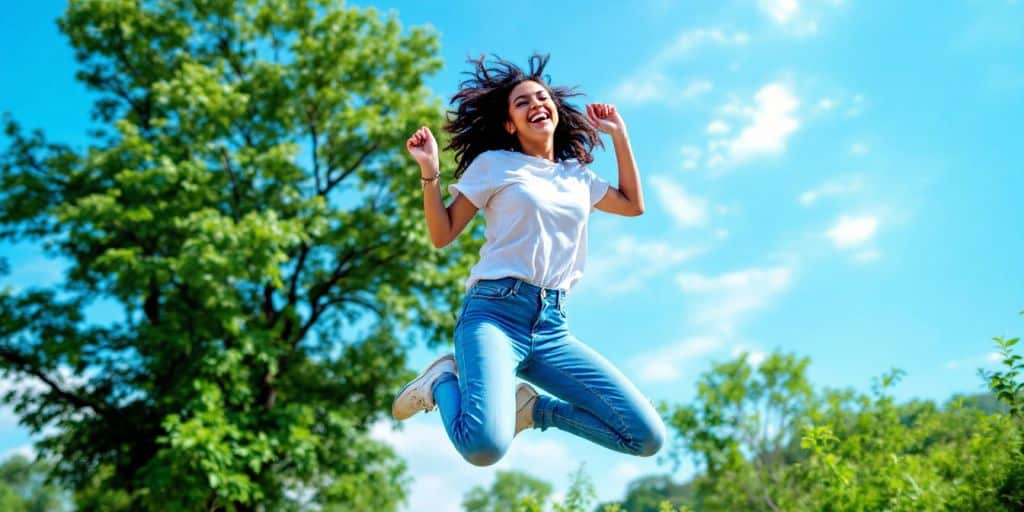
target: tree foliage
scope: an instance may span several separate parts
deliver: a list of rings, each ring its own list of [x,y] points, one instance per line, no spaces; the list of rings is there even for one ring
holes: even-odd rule
[[[690,404],[662,405],[678,437],[672,451],[677,464],[682,457],[692,456],[698,471],[692,482],[696,494],[688,504],[698,511],[729,510],[776,511],[780,510],[891,511],[948,510],[1018,510],[1024,507],[1022,428],[1016,414],[1019,358],[1012,354],[1013,340],[997,339],[1007,370],[987,374],[992,391],[1008,408],[993,407],[989,399],[974,397],[956,397],[941,407],[930,401],[915,400],[898,405],[888,392],[903,375],[898,369],[885,373],[874,382],[869,393],[830,389],[814,390],[806,380],[807,360],[775,353],[756,366],[745,356],[717,365],[700,379],[696,401]],[[622,510],[651,510],[649,503]]]
[[[550,484],[525,473],[517,471],[498,470],[495,476],[495,480],[489,489],[478,486],[473,488],[465,494],[462,505],[465,512],[505,512],[519,510],[530,510],[541,509],[550,496],[552,489]]]
[[[285,510],[317,505],[336,510],[390,510],[404,498],[404,465],[390,449],[366,436],[404,378],[405,347],[414,342],[440,343],[449,338],[464,277],[478,242],[436,252],[423,229],[418,173],[401,152],[406,135],[423,124],[440,131],[440,106],[423,84],[423,78],[439,69],[437,36],[427,28],[403,31],[395,18],[325,0],[72,0],[58,23],[81,63],[77,76],[95,95],[94,130],[85,148],[50,142],[41,131],[27,132],[11,118],[4,120],[8,144],[0,156],[0,237],[41,244],[50,256],[67,258],[71,265],[60,287],[0,291],[0,374],[37,383],[8,393],[23,425],[42,435],[39,450],[56,461],[55,473],[74,490],[82,510]],[[99,298],[123,307],[124,317],[107,325],[89,321],[84,309]]]
[[[58,486],[48,480],[50,469],[50,464],[42,460],[32,461],[21,455],[15,454],[0,464],[0,510],[11,512],[57,512],[68,509],[67,496]]]

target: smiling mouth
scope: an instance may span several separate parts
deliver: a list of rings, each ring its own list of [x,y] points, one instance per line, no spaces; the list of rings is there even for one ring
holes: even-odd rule
[[[542,111],[536,114],[528,120],[530,124],[534,124],[538,125],[543,124],[547,121],[551,121],[551,116],[546,110],[542,110]]]
[[[532,124],[540,125],[546,122],[550,122],[550,115],[544,112],[534,116],[534,118],[529,122]]]

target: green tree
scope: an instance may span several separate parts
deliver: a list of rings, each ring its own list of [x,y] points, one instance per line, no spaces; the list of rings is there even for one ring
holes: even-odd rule
[[[628,484],[624,498],[620,501],[600,505],[596,510],[600,512],[607,510],[620,510],[624,512],[661,512],[664,503],[676,506],[685,506],[691,504],[693,500],[694,487],[693,482],[681,483],[675,482],[670,475],[648,475],[637,478]]]
[[[691,456],[698,463],[693,508],[699,511],[738,510],[767,511],[785,510],[890,511],[949,510],[1019,510],[1021,506],[1022,433],[1011,415],[976,405],[985,402],[956,397],[941,407],[930,401],[916,400],[899,405],[888,392],[903,375],[896,369],[877,378],[868,394],[845,390],[814,390],[805,378],[806,360],[774,353],[756,368],[744,358],[716,365],[700,379],[695,403],[668,407],[669,424],[679,434],[674,457]],[[1002,346],[1008,371],[991,374],[993,390],[1018,388],[1014,366],[1017,362],[1005,341]],[[1012,407],[1014,394],[996,394]]]
[[[0,510],[8,512],[56,512],[68,509],[66,493],[56,485],[47,479],[53,466],[42,460],[32,461],[21,455],[15,455],[0,463]]]
[[[82,510],[286,510],[318,506],[335,510],[393,510],[404,498],[404,465],[391,449],[366,435],[405,378],[405,348],[412,343],[448,340],[460,299],[460,284],[478,247],[478,241],[437,252],[424,230],[418,172],[402,152],[407,135],[424,124],[441,133],[441,106],[422,81],[440,68],[437,37],[428,27],[404,31],[393,15],[383,19],[372,9],[344,8],[332,0],[72,0],[58,23],[81,63],[77,76],[96,96],[93,114],[97,127],[83,149],[48,141],[41,131],[26,132],[8,116],[4,126],[9,143],[0,156],[0,238],[40,243],[50,255],[68,258],[71,266],[61,287],[0,291],[0,374],[41,384],[7,394],[24,424],[42,437],[37,447],[56,462],[56,474],[71,487]],[[125,316],[107,326],[89,322],[82,310],[100,297],[121,304]]]
[[[489,490],[479,486],[473,488],[465,494],[462,505],[466,512],[505,512],[540,509],[548,499],[552,491],[551,484],[522,472],[498,470],[495,479]]]
[[[776,510],[780,499],[776,492],[787,479],[791,463],[798,458],[799,427],[814,407],[814,392],[804,373],[810,360],[792,355],[772,354],[755,367],[745,353],[735,360],[717,364],[699,379],[696,404],[664,406],[668,413],[668,423],[679,434],[678,443],[668,454],[678,464],[683,456],[693,456],[704,474],[695,481],[697,505],[726,510]]]

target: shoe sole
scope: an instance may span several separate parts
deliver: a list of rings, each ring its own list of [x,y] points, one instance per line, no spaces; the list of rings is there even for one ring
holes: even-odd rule
[[[439,364],[450,359],[454,364],[454,358],[440,358],[435,361],[414,379],[402,387],[396,395],[393,401],[391,410],[393,418],[400,421],[412,416],[412,415],[399,419],[395,409],[398,403],[399,399],[405,391],[414,386],[420,384],[423,379]]]

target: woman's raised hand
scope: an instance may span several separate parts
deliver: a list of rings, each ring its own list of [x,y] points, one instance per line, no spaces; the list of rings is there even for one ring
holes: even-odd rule
[[[437,142],[428,127],[424,126],[419,129],[407,140],[406,147],[412,157],[420,164],[421,168],[428,165],[430,169],[437,170],[439,166]]]
[[[586,107],[587,115],[591,123],[600,131],[608,134],[625,133],[625,122],[612,104],[599,103],[587,104]]]

